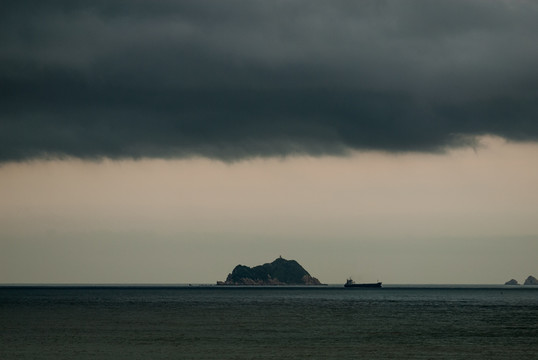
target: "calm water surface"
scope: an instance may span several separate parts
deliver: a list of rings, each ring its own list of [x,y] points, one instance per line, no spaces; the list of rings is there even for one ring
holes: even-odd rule
[[[538,359],[538,287],[388,287],[381,289],[344,289],[339,287],[299,288],[155,287],[0,287],[0,359],[317,359]]]

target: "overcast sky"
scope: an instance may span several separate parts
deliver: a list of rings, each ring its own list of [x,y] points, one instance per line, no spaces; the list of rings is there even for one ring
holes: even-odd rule
[[[281,256],[295,259],[323,282],[341,282],[348,276],[391,283],[497,283],[538,273],[533,255],[538,251],[538,41],[538,3],[534,1],[318,1],[314,0],[270,1],[5,1],[0,6],[0,282],[124,282],[181,283],[222,281],[237,263],[254,266]]]

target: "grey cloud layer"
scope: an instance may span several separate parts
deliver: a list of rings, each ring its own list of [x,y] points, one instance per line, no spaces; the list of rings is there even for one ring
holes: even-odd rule
[[[534,1],[330,1],[50,1],[3,1],[0,7],[0,162],[46,157],[73,156],[83,158],[97,158],[203,156],[228,160],[254,156],[344,154],[351,149],[375,149],[387,151],[441,151],[448,147],[472,144],[476,135],[492,134],[515,140],[538,141],[538,3]]]

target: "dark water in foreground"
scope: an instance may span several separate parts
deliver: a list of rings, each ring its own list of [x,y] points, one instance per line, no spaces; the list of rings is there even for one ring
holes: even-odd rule
[[[388,287],[381,289],[303,288],[139,287],[0,287],[0,359],[312,359],[538,359],[538,288],[508,287],[487,288],[479,287],[449,288],[421,287]]]

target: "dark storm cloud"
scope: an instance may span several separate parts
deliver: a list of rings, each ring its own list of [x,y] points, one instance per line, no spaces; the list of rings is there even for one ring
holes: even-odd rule
[[[538,3],[534,1],[336,1],[295,0],[289,1],[28,1],[3,1],[0,6],[0,162],[46,157],[116,158],[204,156],[229,160],[258,156],[344,154],[351,149],[374,149],[386,151],[442,151],[448,147],[472,144],[477,135],[493,134],[513,140],[538,141]]]

